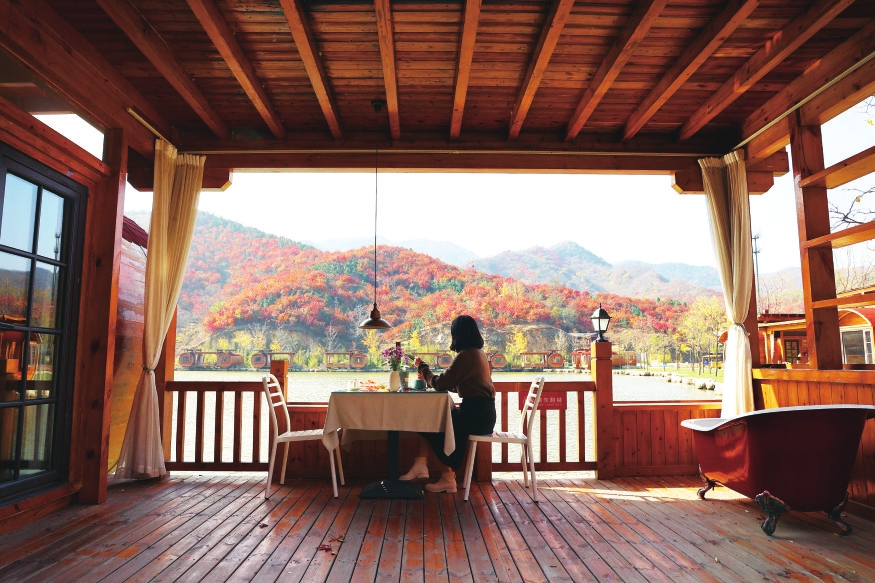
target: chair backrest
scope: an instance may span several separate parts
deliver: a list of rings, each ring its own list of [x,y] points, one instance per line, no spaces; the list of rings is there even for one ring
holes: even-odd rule
[[[524,402],[521,414],[521,432],[531,437],[532,428],[537,412],[541,396],[545,382],[545,376],[537,376],[533,381]]]
[[[276,409],[279,408],[282,412],[285,423],[286,432],[291,429],[289,416],[285,398],[278,380],[273,374],[263,376],[263,390],[270,413],[271,423],[274,440],[279,435]]]

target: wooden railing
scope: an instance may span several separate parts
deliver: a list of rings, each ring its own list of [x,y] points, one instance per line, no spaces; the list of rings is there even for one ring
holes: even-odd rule
[[[262,382],[166,382],[165,392],[172,401],[174,412],[171,436],[165,435],[165,442],[172,453],[165,463],[168,470],[232,471],[263,471],[268,469],[266,439],[270,432],[269,421],[266,411],[262,415]],[[193,400],[194,412],[189,411]]]
[[[538,471],[593,471],[597,469],[597,463],[594,458],[594,420],[592,412],[592,395],[597,389],[594,381],[550,381],[545,384],[542,396],[543,407],[539,410],[538,434],[532,437]],[[531,383],[522,382],[495,382],[499,412],[498,425],[501,431],[520,431],[519,394],[526,394]],[[493,447],[492,466],[493,471],[515,471],[520,469],[520,447],[496,443]],[[564,401],[564,407],[553,410],[546,409],[555,401]],[[550,448],[550,436],[557,439],[556,447]],[[497,451],[501,453],[499,459],[495,460]]]

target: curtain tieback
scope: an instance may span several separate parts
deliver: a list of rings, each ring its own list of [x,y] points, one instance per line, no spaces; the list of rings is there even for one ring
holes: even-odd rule
[[[737,327],[741,329],[741,330],[745,335],[749,337],[750,333],[745,328],[743,323],[739,323],[737,322],[730,325],[733,327]]]
[[[148,368],[147,366],[143,365],[142,368],[143,371],[149,373],[153,373],[154,375],[154,369]]]

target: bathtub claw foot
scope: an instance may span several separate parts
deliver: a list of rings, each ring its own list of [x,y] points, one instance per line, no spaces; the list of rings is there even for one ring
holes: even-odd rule
[[[715,488],[717,484],[716,482],[711,480],[704,475],[700,469],[700,476],[705,483],[705,485],[696,492],[700,500],[706,500],[705,496],[707,492]]]
[[[770,494],[767,490],[755,497],[755,502],[768,516],[761,524],[761,528],[766,534],[771,536],[774,532],[776,528],[778,520],[782,514],[790,511],[790,507],[778,498]]]
[[[829,518],[837,524],[841,530],[838,536],[846,536],[852,533],[852,529],[851,526],[842,520],[841,515],[844,510],[849,498],[848,492],[846,492],[841,502],[834,508],[830,510],[825,510],[825,511]]]

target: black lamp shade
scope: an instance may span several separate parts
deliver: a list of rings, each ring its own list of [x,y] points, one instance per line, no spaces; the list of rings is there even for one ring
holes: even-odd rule
[[[392,328],[392,325],[382,318],[376,303],[374,303],[374,307],[370,314],[370,317],[361,322],[359,326],[360,329],[388,329]]]
[[[607,331],[611,317],[602,307],[599,303],[599,308],[592,313],[591,319],[594,329],[599,335],[598,341],[605,341],[603,334]]]

